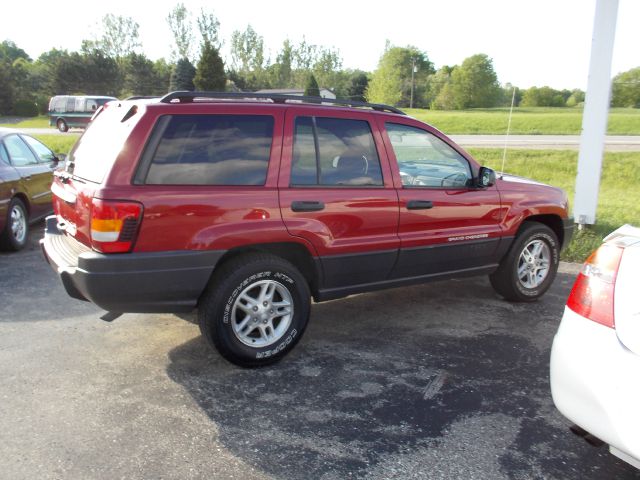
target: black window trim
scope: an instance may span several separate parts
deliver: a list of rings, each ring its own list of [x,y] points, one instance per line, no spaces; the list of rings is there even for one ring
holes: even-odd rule
[[[368,118],[357,118],[339,117],[324,115],[320,116],[299,114],[293,118],[293,138],[290,171],[289,188],[314,189],[372,189],[386,189],[384,174],[382,167],[382,162],[371,124]],[[320,155],[320,151],[317,131],[316,118],[323,118],[343,120],[354,120],[366,122],[369,128],[374,143],[373,143],[380,166],[380,170],[382,185],[328,185],[320,184],[321,176]],[[295,123],[298,118],[311,118],[314,141],[316,164],[316,180],[317,184],[313,185],[309,184],[295,184],[291,181],[293,166],[293,146],[295,143]]]

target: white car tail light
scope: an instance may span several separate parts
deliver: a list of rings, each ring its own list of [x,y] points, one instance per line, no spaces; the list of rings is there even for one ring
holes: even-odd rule
[[[610,244],[604,244],[588,258],[577,278],[567,302],[567,307],[584,317],[611,328],[615,328],[614,313],[614,298],[616,277],[624,249]]]

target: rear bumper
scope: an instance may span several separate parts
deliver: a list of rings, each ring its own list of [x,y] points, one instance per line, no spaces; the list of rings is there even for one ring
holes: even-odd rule
[[[561,248],[561,250],[565,249],[570,243],[573,236],[575,225],[573,216],[563,219],[563,231],[564,229],[563,242]]]
[[[640,469],[640,417],[637,412],[640,401],[640,357],[627,349],[620,343],[615,330],[584,318],[565,307],[565,312],[553,343],[550,368],[550,380],[553,399],[558,410],[571,421],[609,445],[611,452]]]
[[[57,227],[57,220],[54,215],[46,219],[45,235],[41,243],[44,255],[48,262],[58,274],[67,292],[71,297],[92,302],[108,311],[124,313],[129,312],[149,313],[160,312],[181,312],[190,311],[196,307],[198,299],[205,288],[214,268],[225,251],[189,251],[111,254],[97,253],[61,232]]]

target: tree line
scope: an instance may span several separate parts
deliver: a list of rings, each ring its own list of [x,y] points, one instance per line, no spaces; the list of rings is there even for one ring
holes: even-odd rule
[[[168,14],[166,20],[173,36],[173,48],[169,59],[151,60],[142,53],[138,23],[132,18],[109,14],[102,18],[94,38],[83,41],[78,51],[51,49],[34,60],[10,39],[0,43],[0,114],[27,116],[46,112],[49,98],[58,94],[98,94],[120,97],[161,95],[174,90],[252,91],[260,89],[304,89],[306,94],[319,95],[319,87],[331,89],[337,97],[407,107],[447,109],[487,108],[510,105],[513,97],[516,106],[577,106],[585,100],[582,90],[557,90],[547,86],[524,89],[499,83],[491,58],[484,54],[472,55],[459,65],[435,67],[425,52],[413,46],[401,47],[387,43],[376,70],[371,72],[344,68],[339,50],[309,43],[303,38],[298,44],[286,39],[272,58],[265,50],[263,37],[248,24],[245,30],[235,30],[230,37],[230,58],[226,65],[221,56],[220,22],[213,12],[202,9],[196,17],[180,2]],[[612,106],[640,108],[640,67],[614,77],[612,96]]]

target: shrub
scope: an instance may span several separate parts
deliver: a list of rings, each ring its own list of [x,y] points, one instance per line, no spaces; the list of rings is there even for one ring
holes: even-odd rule
[[[25,117],[34,117],[38,115],[38,108],[34,101],[27,100],[19,100],[14,103],[13,112],[16,116]]]

